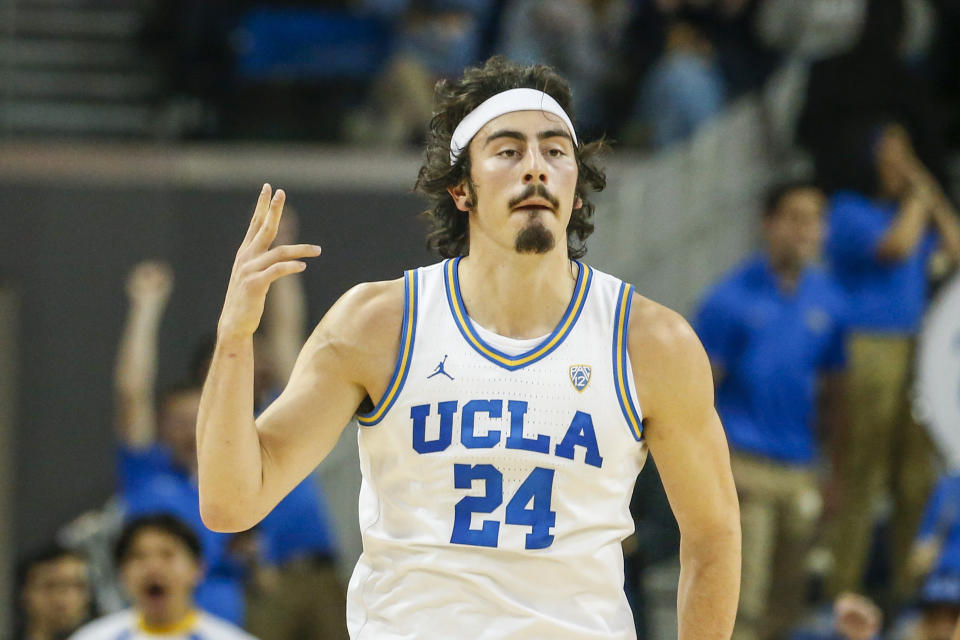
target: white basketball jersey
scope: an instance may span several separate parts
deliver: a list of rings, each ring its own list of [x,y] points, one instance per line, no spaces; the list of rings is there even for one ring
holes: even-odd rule
[[[624,577],[621,541],[634,531],[629,505],[635,481],[647,454],[625,340],[633,288],[580,262],[574,294],[562,320],[549,336],[534,341],[509,339],[474,326],[466,312],[457,283],[459,258],[405,273],[405,314],[397,365],[387,392],[372,412],[358,416],[361,467],[360,522],[364,550],[349,584],[348,625],[352,639],[498,639],[635,638],[633,617],[623,591]]]

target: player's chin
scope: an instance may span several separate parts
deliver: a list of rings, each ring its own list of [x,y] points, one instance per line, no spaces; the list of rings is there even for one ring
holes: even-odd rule
[[[538,222],[534,222],[525,226],[517,235],[515,242],[515,249],[517,253],[526,254],[545,254],[552,250],[556,244],[556,240],[554,234],[542,224]]]

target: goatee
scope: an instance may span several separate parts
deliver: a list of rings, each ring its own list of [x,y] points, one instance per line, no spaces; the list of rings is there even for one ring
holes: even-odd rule
[[[516,238],[515,245],[515,249],[518,253],[541,254],[547,253],[554,248],[555,243],[555,239],[552,233],[539,221],[533,220],[519,232]]]

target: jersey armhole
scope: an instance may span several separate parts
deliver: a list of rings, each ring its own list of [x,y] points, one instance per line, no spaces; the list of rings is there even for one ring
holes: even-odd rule
[[[394,370],[389,384],[383,396],[379,402],[370,412],[357,414],[358,423],[365,427],[377,425],[383,419],[398,397],[408,374],[415,336],[417,320],[418,284],[418,270],[409,270],[404,273],[404,306],[400,345]]]
[[[634,291],[633,287],[626,283],[622,283],[618,294],[614,317],[614,326],[612,352],[612,361],[614,377],[615,390],[621,410],[635,440],[642,441],[643,435],[642,415],[638,409],[639,403],[636,396],[636,392],[628,350],[628,330],[630,313]]]

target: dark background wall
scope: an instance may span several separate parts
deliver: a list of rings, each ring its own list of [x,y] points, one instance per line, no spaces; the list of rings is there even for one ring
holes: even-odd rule
[[[175,286],[161,332],[159,386],[170,385],[185,377],[191,351],[201,338],[214,332],[236,246],[242,240],[260,185],[203,188],[160,184],[120,187],[102,183],[62,185],[53,180],[0,181],[0,281],[11,284],[20,296],[17,417],[14,439],[13,535],[17,555],[44,545],[59,527],[85,510],[100,506],[114,490],[114,453],[112,429],[112,367],[125,310],[123,288],[127,271],[139,260],[156,257],[173,263]],[[424,226],[416,217],[423,203],[402,187],[373,190],[350,186],[288,189],[288,203],[298,211],[301,241],[321,244],[324,252],[304,273],[312,325],[342,292],[361,281],[399,277],[404,269],[434,260],[424,248]]]

